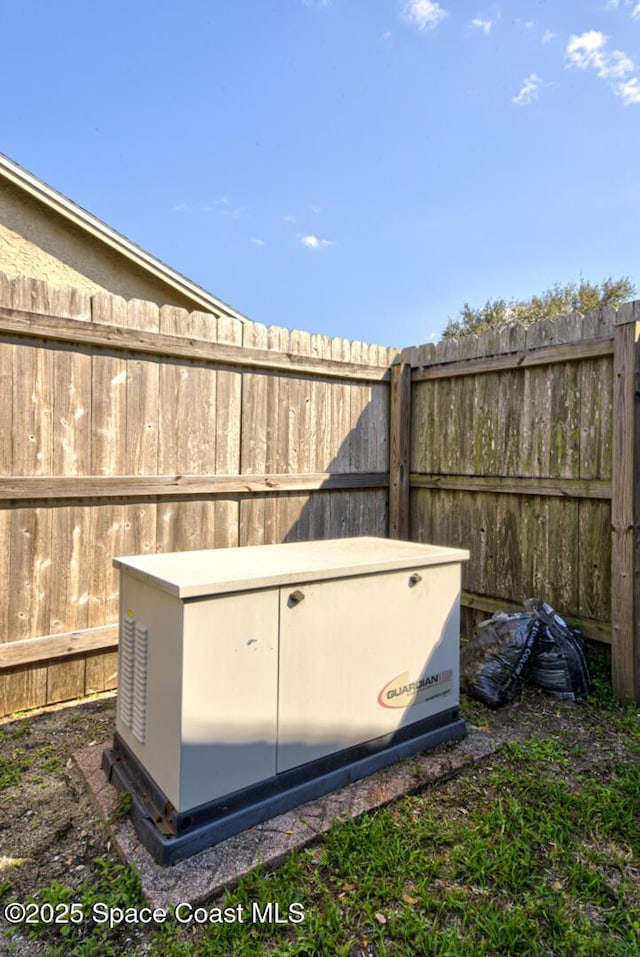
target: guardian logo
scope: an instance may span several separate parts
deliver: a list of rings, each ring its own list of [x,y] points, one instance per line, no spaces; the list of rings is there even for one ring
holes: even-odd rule
[[[452,668],[442,672],[422,677],[415,680],[409,680],[409,673],[405,672],[395,677],[382,688],[378,696],[378,703],[384,708],[406,708],[446,694],[452,690],[453,680],[453,673]]]

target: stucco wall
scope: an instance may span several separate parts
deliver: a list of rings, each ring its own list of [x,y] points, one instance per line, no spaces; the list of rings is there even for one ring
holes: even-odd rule
[[[93,292],[105,290],[129,299],[135,298],[153,301],[159,305],[168,304],[193,310],[204,308],[187,297],[181,295],[170,285],[156,279],[134,264],[126,257],[67,221],[66,219],[5,181],[0,181],[0,271],[11,277],[22,275],[44,280],[56,285],[72,285]]]

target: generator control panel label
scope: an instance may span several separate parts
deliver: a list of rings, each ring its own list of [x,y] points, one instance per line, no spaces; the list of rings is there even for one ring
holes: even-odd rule
[[[378,696],[378,703],[384,708],[406,708],[446,694],[452,691],[453,683],[453,670],[449,669],[441,672],[423,676],[410,680],[409,672],[405,672],[391,679],[381,690]]]

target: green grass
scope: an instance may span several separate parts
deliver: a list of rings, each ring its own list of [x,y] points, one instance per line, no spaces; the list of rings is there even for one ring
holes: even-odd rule
[[[228,908],[245,914],[244,922],[215,922],[203,927],[183,926],[174,919],[146,936],[149,957],[358,957],[371,954],[380,957],[541,957],[547,955],[578,957],[634,957],[640,952],[640,762],[622,759],[610,739],[617,732],[631,753],[640,747],[640,732],[636,712],[618,708],[602,688],[594,704],[581,705],[580,720],[594,733],[578,742],[572,731],[545,735],[544,729],[524,743],[508,745],[483,765],[477,765],[454,780],[405,798],[384,809],[335,824],[319,846],[290,854],[281,868],[269,875],[258,869],[207,907]],[[104,862],[97,881],[87,882],[74,890],[57,883],[39,894],[40,901],[101,900],[116,906],[131,906],[142,901],[135,871]],[[49,957],[80,957],[134,952],[123,931],[108,935],[102,927],[86,925],[57,934],[48,926],[36,930],[50,945]],[[306,917],[302,924],[251,921],[252,907],[278,902],[281,919],[287,917],[289,905],[302,901]],[[591,746],[599,748],[594,767],[579,763]]]
[[[38,765],[38,776],[35,780],[42,780],[41,774],[55,773],[60,770],[62,766],[60,760],[54,753],[56,749],[52,745],[29,750],[22,747],[14,747],[7,757],[0,756],[0,790],[6,790],[19,784],[24,774],[31,769],[34,765]],[[15,733],[11,737],[24,737]]]
[[[26,904],[51,905],[57,914],[65,913],[64,905],[79,904],[85,918],[81,924],[67,923],[54,924],[45,922],[32,926],[31,937],[43,939],[47,945],[46,957],[114,957],[128,950],[124,939],[132,937],[132,927],[124,925],[115,931],[103,924],[92,920],[90,915],[95,904],[104,903],[113,908],[141,907],[144,903],[137,871],[133,866],[128,867],[105,859],[96,859],[95,864],[97,873],[93,877],[74,887],[55,881],[38,893],[37,897],[27,899]]]

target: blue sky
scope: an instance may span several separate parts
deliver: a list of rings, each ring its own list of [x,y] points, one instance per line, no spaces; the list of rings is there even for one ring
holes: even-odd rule
[[[433,340],[466,301],[479,306],[491,297],[524,298],[557,282],[628,275],[640,290],[640,2],[636,0],[458,0],[112,0],[102,5],[81,0],[0,0],[0,31],[3,37],[3,102],[0,117],[0,151],[146,249],[256,321],[398,346]]]

